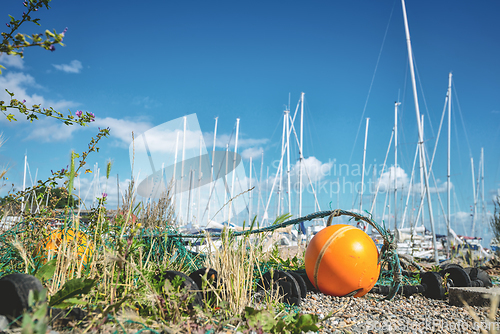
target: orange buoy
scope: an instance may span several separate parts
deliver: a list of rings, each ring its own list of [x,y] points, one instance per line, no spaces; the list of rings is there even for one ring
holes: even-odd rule
[[[380,272],[380,264],[378,264],[378,250],[372,239],[363,231],[350,225],[338,224],[326,227],[317,233],[311,240],[306,250],[305,257],[305,266],[307,275],[312,284],[324,294],[335,296],[343,296],[357,291],[354,296],[359,297],[368,293],[378,280]]]
[[[42,242],[38,248],[38,254],[40,254],[44,263],[48,260],[54,257],[57,252],[61,251],[62,241],[66,241],[66,250],[76,250],[79,262],[81,261],[83,265],[86,265],[92,251],[92,245],[83,232],[77,231],[75,237],[75,232],[72,228],[66,230],[57,230],[51,231],[48,237]]]

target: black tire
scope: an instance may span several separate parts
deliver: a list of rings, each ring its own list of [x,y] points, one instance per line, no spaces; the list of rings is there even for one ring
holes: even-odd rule
[[[10,274],[5,276],[0,279],[0,314],[10,317],[19,317],[28,307],[28,297],[30,291],[40,292],[44,288],[39,280],[35,277],[27,274],[16,273],[14,274]]]
[[[300,294],[301,298],[305,298],[307,294],[308,288],[307,290],[307,286],[302,276],[295,272],[291,271],[287,272],[294,277],[293,278],[297,281],[300,289]]]
[[[278,291],[278,294],[283,297],[283,302],[290,305],[294,305],[299,306],[301,302],[301,293],[299,285],[295,279],[292,275],[286,272],[278,270],[275,270],[271,276],[271,272],[267,272],[259,281],[257,286],[257,290],[272,290]]]
[[[193,294],[194,296],[192,303],[188,305],[190,309],[194,306],[202,306],[202,295],[199,288],[195,282],[190,277],[183,273],[178,271],[166,271],[161,273],[156,277],[158,281],[163,282],[167,280],[173,282],[176,277],[180,277],[183,280],[180,286],[181,289],[185,289],[189,292]]]

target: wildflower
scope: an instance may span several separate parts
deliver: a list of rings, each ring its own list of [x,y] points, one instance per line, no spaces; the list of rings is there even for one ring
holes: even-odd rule
[[[95,120],[95,115],[93,113],[89,113],[90,117],[91,115],[91,120],[89,121],[94,122]]]
[[[102,193],[102,196],[104,200],[108,195],[106,194],[108,193]]]
[[[6,26],[9,27],[10,27],[10,24],[6,23]]]
[[[22,103],[25,103],[26,101],[27,100],[23,99]]]
[[[83,111],[79,110],[74,114],[78,117],[81,117],[82,116],[82,112]]]
[[[54,45],[50,45],[49,50],[53,52],[54,50],[55,52],[55,46]]]

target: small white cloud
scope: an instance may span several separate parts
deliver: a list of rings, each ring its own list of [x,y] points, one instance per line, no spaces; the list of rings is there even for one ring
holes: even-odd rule
[[[58,120],[46,118],[40,118],[39,120],[29,125],[30,127],[29,135],[25,137],[25,140],[38,140],[44,142],[54,142],[68,139],[72,137],[72,133],[81,128],[78,126],[68,126]]]
[[[77,60],[73,60],[68,64],[62,64],[58,65],[54,64],[53,65],[56,69],[67,73],[80,73],[80,72],[83,67],[81,62]]]
[[[149,129],[153,126],[151,123],[134,120],[117,119],[110,117],[104,118],[96,118],[92,125],[95,127],[105,128],[110,127],[110,137],[118,140],[118,145],[122,147],[128,147],[132,141],[132,132],[134,132],[135,137],[136,137]]]
[[[249,158],[255,159],[259,158],[262,156],[263,148],[259,147],[258,148],[254,147],[250,147],[242,151],[241,154],[242,158],[247,159],[251,159]]]
[[[409,179],[407,174],[401,167],[397,167],[391,166],[388,171],[381,174],[378,180],[378,184],[375,186],[379,185],[379,191],[384,192],[394,190],[397,185],[398,189],[407,188],[409,183]],[[395,175],[397,182],[395,184]]]
[[[153,99],[148,96],[144,97],[134,97],[132,101],[133,104],[136,105],[140,106],[146,109],[156,108],[161,106],[162,104],[156,100]]]
[[[22,58],[18,56],[8,55],[4,54],[0,54],[0,65],[3,65],[6,69],[10,69],[8,68],[11,67],[19,69],[23,69],[24,67],[24,62]]]

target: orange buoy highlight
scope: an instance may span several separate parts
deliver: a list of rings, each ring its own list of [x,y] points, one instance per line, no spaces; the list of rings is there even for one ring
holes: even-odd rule
[[[365,295],[377,282],[380,272],[380,264],[378,264],[378,250],[372,239],[363,231],[350,225],[336,224],[325,228],[318,232],[311,240],[306,250],[305,257],[305,265],[307,276],[314,286],[324,294],[335,296],[344,296],[353,292],[359,290],[354,296],[359,297]]]
[[[83,232],[78,231],[76,232],[72,229],[67,229],[65,230],[57,230],[51,231],[49,235],[41,244],[38,248],[38,254],[40,254],[44,263],[54,257],[55,257],[56,253],[61,251],[62,245],[64,240],[66,244],[66,250],[75,250],[79,261],[84,265],[86,265],[89,258],[90,258],[92,250],[92,245]]]

